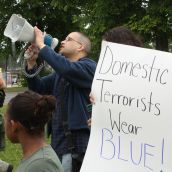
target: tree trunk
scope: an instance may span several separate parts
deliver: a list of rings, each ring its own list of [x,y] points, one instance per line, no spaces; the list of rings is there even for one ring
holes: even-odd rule
[[[160,31],[158,31],[154,34],[156,34],[155,37],[156,48],[157,50],[166,51],[168,52],[169,51],[168,42],[168,36],[166,32]]]

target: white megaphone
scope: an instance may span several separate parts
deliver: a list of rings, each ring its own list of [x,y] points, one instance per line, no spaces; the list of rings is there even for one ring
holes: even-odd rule
[[[25,64],[26,60],[33,56],[34,50],[31,52],[25,51],[25,49],[29,44],[30,42],[34,42],[35,36],[34,32],[34,28],[23,18],[22,17],[21,15],[13,14],[8,22],[8,23],[4,31],[4,34],[5,36],[10,38],[13,44],[14,43],[17,41],[29,42],[22,50],[18,57],[17,62],[18,64],[22,58],[23,56],[24,58],[23,67],[23,71],[26,76],[30,78],[34,77],[36,75],[41,71],[44,66],[44,61],[43,63],[42,61],[37,70],[34,74],[27,74],[25,70]],[[58,40],[57,38],[53,38],[51,35],[47,34],[44,31],[44,44],[47,45],[53,49],[57,46],[59,41]]]
[[[34,34],[34,28],[28,23],[26,19],[23,18],[19,15],[13,14],[8,22],[8,23],[5,29],[4,34],[5,36],[10,38],[12,42],[20,41],[29,42],[33,42],[34,40],[35,35]],[[44,43],[49,46],[53,49],[57,46],[58,42],[58,40],[57,38],[53,38],[52,36],[48,34],[44,34]]]
[[[8,36],[12,41],[13,42],[20,41],[29,42],[33,42],[34,40],[34,30],[32,26],[26,21],[27,20],[18,15],[14,14],[13,14],[10,19],[5,29],[4,34],[7,38]]]

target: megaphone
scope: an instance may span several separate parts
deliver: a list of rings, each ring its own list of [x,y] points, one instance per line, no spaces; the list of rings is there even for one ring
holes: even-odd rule
[[[32,26],[26,21],[27,20],[23,18],[19,15],[13,14],[10,19],[5,29],[4,34],[5,36],[10,38],[12,41],[13,42],[20,41],[29,42],[33,42],[34,40],[34,30]]]
[[[33,42],[34,40],[34,28],[28,23],[26,19],[22,18],[22,16],[21,15],[13,14],[8,22],[8,23],[4,31],[4,34],[5,36],[10,38],[12,42],[20,41],[29,42]],[[56,38],[54,38],[50,35],[45,33],[44,36],[44,43],[49,46],[53,49],[57,46],[58,42],[58,39]]]
[[[14,45],[16,41],[30,42],[34,42],[35,37],[34,30],[34,29],[31,24],[28,23],[26,19],[24,19],[21,15],[13,14],[7,24],[6,29],[5,27],[4,34],[5,36],[10,38],[13,44],[14,42]],[[29,44],[27,44],[25,48],[24,47],[18,57],[17,62],[18,63],[20,62],[22,58],[20,57],[24,57],[23,68],[23,72],[27,77],[31,78],[38,74],[42,69],[45,65],[42,61],[34,75],[31,75],[27,74],[25,70],[25,66],[26,60],[32,56],[32,55],[26,52],[25,51],[26,47],[28,47]],[[44,43],[53,49],[57,46],[59,41],[58,40],[57,38],[53,38],[51,35],[47,34],[44,31]]]

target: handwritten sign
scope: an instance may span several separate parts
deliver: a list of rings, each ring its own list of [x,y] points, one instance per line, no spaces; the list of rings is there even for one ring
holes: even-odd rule
[[[168,172],[172,171],[172,133],[171,135],[172,126],[172,54],[166,52],[112,43],[103,41],[101,52],[92,87],[92,93],[96,102],[93,108],[91,134],[87,150],[81,170],[81,172],[150,172]]]

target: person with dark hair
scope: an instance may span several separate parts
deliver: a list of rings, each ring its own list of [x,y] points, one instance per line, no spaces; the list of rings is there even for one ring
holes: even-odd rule
[[[128,45],[140,47],[143,47],[143,44],[139,37],[133,32],[131,30],[124,26],[117,26],[119,27],[115,27],[105,32],[102,38],[104,40],[108,42],[123,44]],[[92,104],[96,103],[94,102],[94,98],[90,92],[90,100]],[[88,126],[91,127],[91,117],[87,122]]]
[[[34,52],[32,57],[27,60],[27,72],[31,74],[36,67],[36,58],[38,57],[44,60],[54,69],[53,73],[41,78],[37,76],[33,78],[28,78],[28,85],[29,89],[42,94],[49,94],[54,95],[57,99],[57,107],[53,115],[52,120],[52,141],[51,145],[56,152],[60,158],[65,172],[79,172],[86,150],[90,134],[90,130],[87,125],[87,121],[90,116],[87,110],[87,105],[90,104],[89,95],[96,67],[96,63],[88,57],[91,49],[91,43],[88,37],[82,33],[78,32],[73,32],[68,35],[61,43],[59,53],[57,53],[49,47],[44,44],[44,39],[42,31],[36,27],[34,28],[35,34],[35,45],[32,44],[27,51],[33,52],[33,47],[36,46],[39,50],[39,54],[36,52]]]
[[[17,172],[63,172],[61,164],[56,154],[50,145],[47,144],[44,137],[44,128],[46,123],[51,119],[52,113],[55,109],[55,105],[56,99],[52,96],[44,95],[40,95],[31,91],[25,91],[24,93],[20,93],[13,98],[9,101],[5,115],[5,132],[7,136],[12,143],[20,143],[23,151],[23,157],[21,162],[17,169]]]
[[[118,26],[120,27],[115,27],[111,29],[104,33],[103,38],[102,36],[103,40],[110,42],[122,44],[134,46],[141,47],[143,46],[143,44],[139,37],[133,32],[131,30],[124,26]]]

